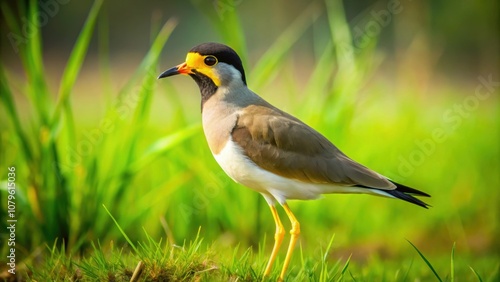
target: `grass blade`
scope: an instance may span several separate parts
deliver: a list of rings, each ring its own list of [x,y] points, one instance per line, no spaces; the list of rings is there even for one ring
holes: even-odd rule
[[[129,172],[135,173],[139,171],[146,165],[150,163],[163,154],[168,151],[175,147],[201,130],[201,124],[196,124],[181,130],[158,140],[154,143],[142,154],[141,158],[136,161],[130,165]]]
[[[333,234],[327,246],[325,253],[323,257],[323,261],[326,261],[328,256],[329,252],[331,249],[335,236],[335,234]]]
[[[172,18],[167,21],[160,31],[152,46],[131,77],[119,92],[118,97],[120,99],[132,90],[130,89],[135,85],[139,78],[143,76],[145,72],[152,72],[148,75],[152,75],[155,79],[159,73],[154,73],[153,66],[156,66],[161,50],[169,37],[171,33],[177,25],[177,20]]]
[[[32,32],[27,43],[27,48],[24,54],[27,59],[27,73],[31,81],[29,91],[31,99],[43,125],[49,124],[49,95],[45,75],[42,52],[42,47],[41,30],[40,25],[36,24],[36,32]],[[28,15],[31,23],[37,23],[40,12],[38,9],[38,0],[32,0],[29,4]]]
[[[273,78],[280,61],[282,60],[284,56],[310,25],[318,18],[320,7],[317,2],[313,2],[277,39],[255,65],[251,74],[250,78],[252,89],[258,92],[258,90]]]
[[[454,242],[452,249],[451,255],[450,270],[450,281],[453,282],[454,282],[454,274],[455,270],[454,263],[454,256],[455,252],[456,242]]]
[[[103,0],[96,0],[93,5],[84,24],[81,32],[77,39],[69,58],[67,65],[62,76],[56,108],[52,118],[52,123],[58,122],[60,119],[59,117],[63,108],[67,118],[67,126],[70,126],[70,133],[75,125],[73,124],[71,106],[69,102],[69,99],[71,92],[83,63],[93,32],[101,6],[102,6]]]
[[[12,93],[7,83],[7,79],[4,72],[3,66],[4,65],[0,64],[0,102],[4,105],[7,115],[10,119],[12,123],[17,137],[20,143],[22,150],[20,150],[20,154],[22,154],[25,160],[29,162],[32,158],[32,151],[29,145],[29,141],[25,133],[22,128],[20,120],[15,104]]]
[[[352,254],[351,254],[341,270],[339,278],[338,277],[337,282],[338,282],[342,281],[343,277],[344,277],[345,273],[347,270],[350,263],[350,260],[352,256]]]
[[[143,99],[140,99],[135,112],[134,121],[141,125],[145,120],[148,115],[152,99],[152,93],[154,89],[153,85],[154,85],[157,78],[156,68],[163,48],[166,42],[177,24],[176,19],[169,19],[163,26],[153,43],[148,53],[145,57],[142,63],[147,72],[140,89],[139,96]],[[139,125],[137,128],[141,128]]]
[[[442,280],[435,270],[431,263],[430,263],[424,255],[420,252],[416,246],[412,244],[409,240],[407,240],[409,244],[413,247],[424,261],[434,274],[438,281],[442,282]]]
[[[479,274],[470,266],[469,267],[474,274],[478,280],[480,282],[484,281],[483,280]]]
[[[140,97],[134,112],[132,123],[129,128],[125,156],[125,165],[124,170],[128,170],[129,164],[133,163],[135,158],[135,152],[136,146],[141,135],[140,133],[143,129],[150,111],[154,88],[154,84],[157,78],[156,68],[158,63],[161,52],[167,40],[177,24],[175,19],[170,19],[165,23],[152,45],[148,53],[141,64],[141,68],[145,69],[146,73],[139,91],[136,95]],[[123,151],[118,151],[117,154],[123,154]]]
[[[352,45],[352,38],[347,21],[345,17],[342,1],[338,0],[331,0],[326,2],[328,19],[330,27],[331,37],[336,47],[336,57],[339,68],[341,70],[349,72],[356,72],[356,63],[354,55],[354,48]]]
[[[141,254],[138,251],[138,250],[134,244],[127,235],[121,227],[117,221],[109,211],[104,204],[103,207],[111,218],[119,230],[120,232],[124,237],[129,244],[137,254]]]
[[[24,44],[26,39],[22,35],[20,24],[19,24],[14,12],[7,3],[7,1],[2,1],[0,4],[1,11],[3,15],[3,18],[8,27],[10,31],[7,35],[12,48],[13,48],[15,53],[24,52],[22,49],[24,49]],[[21,56],[21,60],[25,57]],[[24,8],[21,5],[20,8]]]
[[[407,281],[408,277],[409,274],[412,267],[413,263],[414,260],[412,259],[408,268],[405,272],[405,273],[401,281]]]

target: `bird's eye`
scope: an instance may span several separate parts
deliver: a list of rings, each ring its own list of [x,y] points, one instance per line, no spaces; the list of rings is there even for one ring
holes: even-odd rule
[[[205,56],[204,63],[208,66],[212,66],[216,64],[217,62],[217,58],[213,56],[207,56],[206,58]]]

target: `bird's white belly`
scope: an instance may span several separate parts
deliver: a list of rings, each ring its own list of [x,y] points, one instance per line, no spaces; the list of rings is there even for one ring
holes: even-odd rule
[[[326,193],[369,193],[369,189],[329,184],[322,184],[308,183],[280,176],[261,168],[243,154],[243,150],[235,143],[229,139],[225,146],[218,154],[213,154],[216,160],[222,168],[233,180],[261,193],[273,196],[279,203],[284,204],[287,199],[315,199]]]

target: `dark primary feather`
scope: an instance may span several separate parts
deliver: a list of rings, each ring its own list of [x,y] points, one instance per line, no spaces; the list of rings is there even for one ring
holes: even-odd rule
[[[430,197],[428,194],[423,192],[392,181],[390,182],[394,183],[397,187],[397,188],[393,190],[387,190],[383,191],[397,198],[420,206],[426,208],[431,207],[428,204],[414,197],[412,195]]]
[[[392,181],[391,182],[397,186],[397,190],[407,194],[418,196],[431,197],[430,195],[426,193],[415,189]]]

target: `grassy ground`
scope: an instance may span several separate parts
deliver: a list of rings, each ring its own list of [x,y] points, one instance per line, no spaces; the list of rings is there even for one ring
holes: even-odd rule
[[[158,81],[156,77],[165,66],[159,62],[161,52],[175,26],[175,22],[159,23],[153,28],[151,48],[124,86],[115,91],[110,72],[105,23],[98,25],[101,66],[92,86],[99,96],[91,98],[92,103],[80,103],[74,95],[91,36],[96,28],[101,1],[96,1],[79,36],[56,89],[48,85],[54,79],[45,70],[40,32],[36,32],[19,48],[19,56],[26,76],[21,76],[0,63],[1,103],[0,145],[2,149],[0,195],[1,230],[7,230],[9,192],[6,168],[16,167],[16,190],[15,199],[17,279],[40,280],[129,281],[140,261],[144,266],[138,281],[228,280],[249,281],[260,279],[271,248],[274,225],[266,204],[257,193],[231,182],[214,161],[205,142],[199,121],[197,88],[187,77]],[[499,279],[498,206],[500,179],[498,99],[498,88],[485,86],[492,74],[479,74],[469,81],[460,81],[438,74],[423,59],[418,62],[419,72],[392,73],[380,69],[391,65],[376,48],[376,37],[361,49],[355,49],[340,1],[327,1],[324,7],[318,3],[311,4],[254,63],[249,63],[243,29],[235,9],[228,10],[221,25],[214,14],[210,16],[225,42],[235,47],[246,63],[250,87],[274,104],[297,116],[324,134],[349,156],[391,178],[431,194],[429,211],[389,199],[355,195],[338,195],[311,202],[291,202],[290,206],[302,224],[301,247],[297,249],[288,277],[289,281],[327,281],[338,280],[375,281],[436,280],[451,281],[495,281]],[[291,49],[304,31],[323,20],[326,33],[315,40],[315,59],[306,72],[299,68]],[[1,10],[11,30],[22,35],[21,24],[6,4]],[[32,0],[22,13],[35,21],[37,2]],[[9,254],[8,234],[2,232],[1,261]],[[403,59],[394,69],[413,69],[415,61]],[[284,254],[280,253],[273,278],[277,276]],[[2,262],[3,277],[9,277]],[[486,92],[475,91],[482,85]]]
[[[276,281],[279,274],[278,266],[270,277],[263,280],[262,275],[267,257],[262,248],[255,252],[250,249],[241,249],[237,247],[230,250],[221,250],[217,246],[203,247],[202,240],[198,237],[193,241],[180,246],[172,245],[167,242],[156,242],[148,236],[148,240],[130,248],[118,248],[111,242],[108,247],[93,243],[92,253],[84,258],[74,258],[59,250],[54,246],[44,251],[45,262],[40,266],[31,266],[27,272],[33,281],[168,281]],[[386,260],[374,258],[368,263],[353,262],[350,257],[338,258],[328,244],[317,256],[306,256],[300,246],[298,255],[300,258],[287,275],[286,281],[456,281],[480,281],[497,281],[498,271],[483,275],[491,269],[498,268],[498,261],[486,258],[474,259],[455,254],[453,248],[448,256],[438,256],[433,258],[437,263],[429,261],[424,255],[420,256],[417,251],[401,260]],[[470,266],[471,260],[477,267]]]

